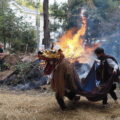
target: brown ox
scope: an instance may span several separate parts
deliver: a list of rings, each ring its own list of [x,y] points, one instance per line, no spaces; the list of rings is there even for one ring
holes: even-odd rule
[[[70,62],[65,59],[63,54],[61,50],[59,50],[56,52],[50,51],[38,52],[38,56],[40,60],[45,60],[46,62],[46,66],[44,70],[45,75],[46,74],[51,74],[52,72],[51,86],[52,88],[55,92],[56,99],[62,110],[64,110],[66,107],[64,101],[64,96],[68,97],[69,100],[75,100],[73,101],[79,100],[80,97],[76,95],[77,88],[76,83],[78,79],[77,75],[74,69],[74,67]]]

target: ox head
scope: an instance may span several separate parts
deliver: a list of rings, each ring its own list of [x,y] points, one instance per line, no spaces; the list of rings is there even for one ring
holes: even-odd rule
[[[59,51],[54,51],[50,50],[40,51],[38,52],[38,56],[39,60],[44,60],[46,64],[46,66],[44,70],[44,73],[48,75],[49,73],[50,75],[55,68],[56,66],[57,65],[61,62],[64,57],[64,56],[61,49],[57,50]]]

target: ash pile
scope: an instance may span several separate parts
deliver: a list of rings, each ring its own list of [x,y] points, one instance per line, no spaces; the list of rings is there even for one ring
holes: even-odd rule
[[[40,61],[38,60],[31,59],[28,57],[24,57],[20,59],[18,63],[17,61],[14,65],[12,64],[9,69],[10,70],[7,70],[3,72],[0,74],[1,75],[0,80],[0,85],[1,87],[6,86],[7,86],[11,89],[18,90],[24,90],[39,89],[42,87],[40,86],[46,85],[49,78],[47,77],[49,76],[45,76],[43,72],[43,67],[44,66],[40,65]],[[5,77],[2,77],[2,74],[3,73]],[[12,61],[9,61],[13,63],[15,62],[11,60]],[[9,62],[5,61],[8,63],[9,63]]]

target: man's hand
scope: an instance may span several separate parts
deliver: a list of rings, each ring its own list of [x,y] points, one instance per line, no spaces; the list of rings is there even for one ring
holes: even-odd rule
[[[105,86],[102,85],[98,86],[98,90],[102,90],[104,87]]]
[[[94,59],[96,63],[97,62],[99,64],[100,64],[100,60],[98,59]]]
[[[117,74],[117,69],[114,69],[113,72],[113,74]]]

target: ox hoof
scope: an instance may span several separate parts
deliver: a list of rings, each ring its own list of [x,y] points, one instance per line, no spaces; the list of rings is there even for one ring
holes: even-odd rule
[[[65,106],[60,108],[62,109],[60,110],[64,111],[68,108]]]
[[[80,96],[75,96],[73,100],[74,101],[76,102],[80,100]]]

